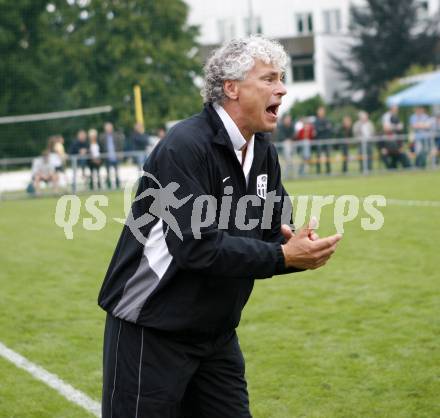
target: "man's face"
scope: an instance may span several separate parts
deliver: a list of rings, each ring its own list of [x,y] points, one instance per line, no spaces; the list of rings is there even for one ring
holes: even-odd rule
[[[104,131],[108,134],[114,133],[113,132],[113,125],[110,123],[106,123],[104,126]]]
[[[345,116],[343,119],[343,126],[346,127],[351,127],[352,123],[352,119],[348,116]]]
[[[266,64],[256,59],[255,65],[249,72],[243,81],[238,81],[237,90],[237,98],[239,114],[239,128],[244,130],[252,134],[258,132],[268,132],[272,131],[276,128],[278,117],[277,113],[283,96],[287,93],[282,80],[283,72],[271,64]]]
[[[286,115],[283,119],[284,126],[289,127],[291,125],[292,121],[292,119],[290,115]]]
[[[86,132],[81,130],[81,131],[78,132],[77,137],[79,140],[79,141],[83,142],[86,141],[87,137],[87,133]]]
[[[158,131],[158,137],[161,139],[165,137],[166,133],[165,129],[161,128]]]

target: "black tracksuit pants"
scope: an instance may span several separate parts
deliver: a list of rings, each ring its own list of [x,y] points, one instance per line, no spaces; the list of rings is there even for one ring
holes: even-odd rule
[[[189,342],[189,338],[179,339],[162,332],[142,327],[116,318],[108,314],[106,324],[104,339],[104,360],[102,418],[251,418],[246,382],[244,377],[245,367],[243,358],[235,331],[201,342]]]

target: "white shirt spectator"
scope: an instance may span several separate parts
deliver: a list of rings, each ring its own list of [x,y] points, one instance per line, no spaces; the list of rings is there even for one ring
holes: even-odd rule
[[[100,151],[99,144],[97,143],[91,143],[89,148],[90,150],[90,154],[93,159],[98,159],[100,156]]]
[[[34,175],[38,174],[42,176],[48,177],[54,174],[55,172],[55,167],[50,160],[50,159],[51,158],[42,156],[43,157],[38,157],[33,160],[32,169],[32,174]]]

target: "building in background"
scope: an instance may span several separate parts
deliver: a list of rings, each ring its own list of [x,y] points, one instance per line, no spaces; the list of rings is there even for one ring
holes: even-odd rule
[[[217,1],[195,0],[185,0],[190,7],[189,23],[200,26],[201,57],[205,60],[211,50],[222,43],[235,37],[243,37],[256,32],[277,40],[285,47],[290,59],[286,74],[286,83],[287,93],[280,111],[285,112],[297,100],[303,100],[319,94],[328,103],[335,101],[347,88],[346,84],[335,70],[330,54],[343,60],[346,46],[351,40],[349,28],[349,12],[351,4],[362,5],[363,0],[272,0],[268,3],[264,0],[227,0]],[[420,0],[420,18],[432,15],[440,9],[440,0]]]

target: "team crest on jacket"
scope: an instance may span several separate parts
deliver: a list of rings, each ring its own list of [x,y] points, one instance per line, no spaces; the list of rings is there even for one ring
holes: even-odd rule
[[[265,200],[266,199],[267,185],[267,174],[262,174],[257,176],[257,195],[261,198]]]

